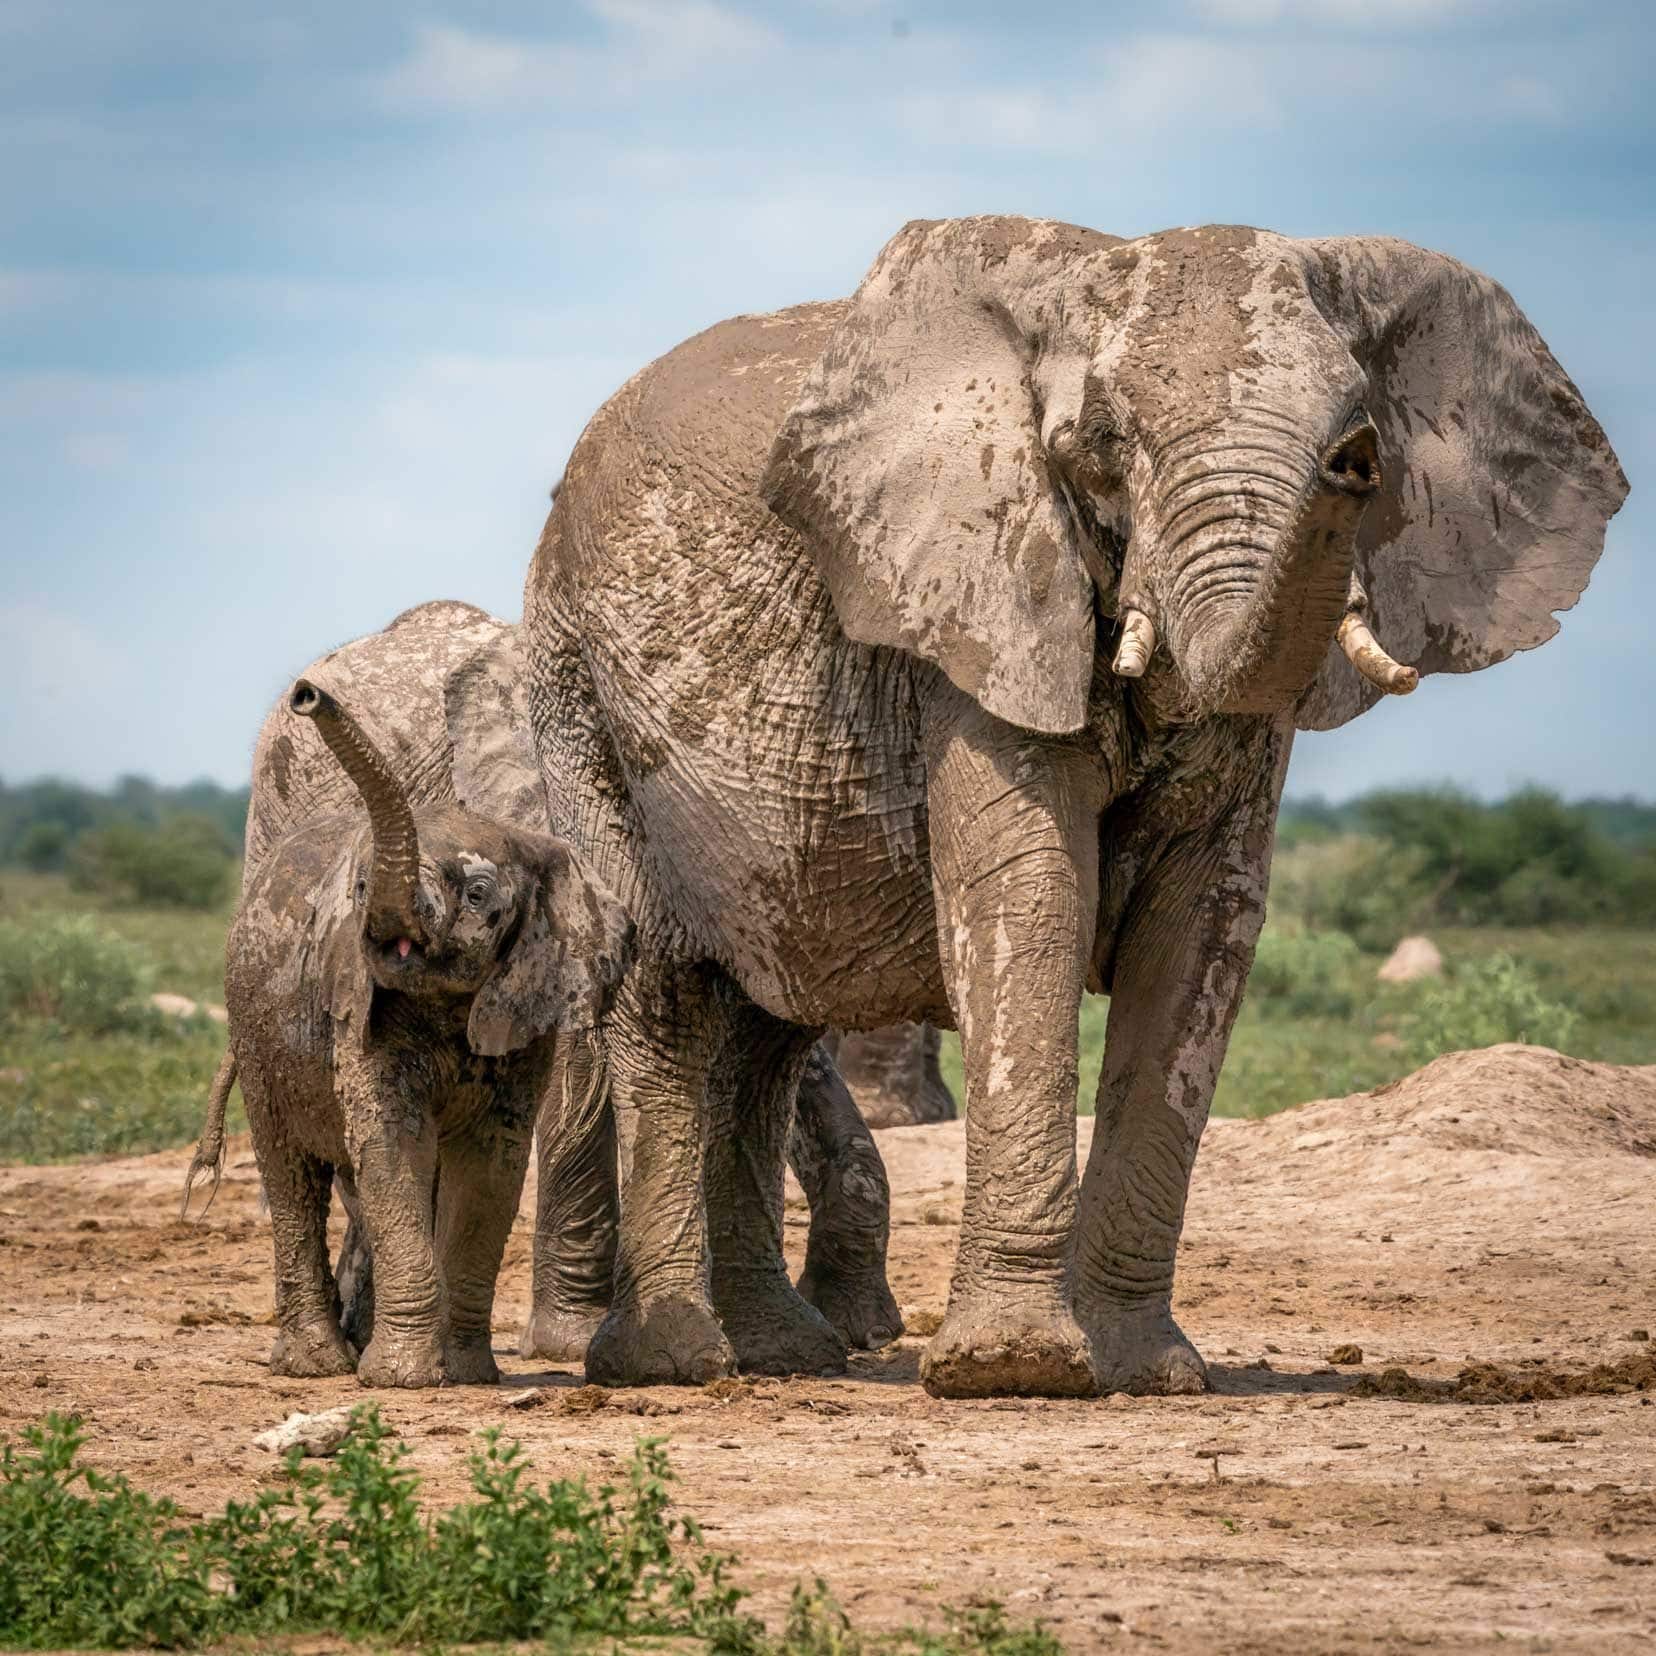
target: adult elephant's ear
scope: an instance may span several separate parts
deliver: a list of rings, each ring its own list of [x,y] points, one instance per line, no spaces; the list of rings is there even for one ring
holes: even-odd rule
[[[832,594],[839,625],[857,642],[901,648],[938,665],[955,684],[1000,718],[1037,730],[1063,734],[1083,724],[1093,656],[1093,591],[1045,455],[1037,399],[1045,388],[1027,302],[1037,270],[1050,282],[1069,254],[1112,244],[1094,232],[1029,220],[988,218],[910,223],[885,247],[857,292],[774,442],[762,484],[764,499],[787,524],[801,532]],[[1078,402],[1086,355],[1076,352],[1063,394]]]
[[[521,867],[513,872],[532,881],[516,933],[493,974],[475,995],[468,1023],[468,1044],[479,1054],[494,1057],[520,1048],[554,1030],[590,1030],[596,1026],[632,957],[633,926],[627,912],[565,840],[527,830],[514,836],[521,850]]]
[[[1357,543],[1357,573],[1368,593],[1366,622],[1388,655],[1425,673],[1476,671],[1544,642],[1559,630],[1555,614],[1578,601],[1602,548],[1606,525],[1627,494],[1626,480],[1605,434],[1548,348],[1503,287],[1452,259],[1386,238],[1346,238],[1306,242],[1307,275],[1318,303],[1369,378],[1366,408],[1380,435],[1381,488],[1365,513]],[[1381,695],[1334,648],[1296,710],[1300,728],[1333,729],[1371,705]]]
[[[515,628],[505,628],[493,641],[467,654],[444,678],[444,710],[452,752],[452,770],[456,799],[470,811],[511,824],[544,831],[548,825],[544,794],[533,742],[527,695],[527,663]]]

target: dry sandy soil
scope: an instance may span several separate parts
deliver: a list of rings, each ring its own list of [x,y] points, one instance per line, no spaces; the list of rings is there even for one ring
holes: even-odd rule
[[[1242,1652],[1521,1649],[1595,1652],[1656,1649],[1656,1349],[1634,1331],[1656,1327],[1656,1067],[1629,1071],[1507,1046],[1448,1058],[1393,1088],[1209,1129],[1191,1199],[1177,1311],[1213,1366],[1214,1396],[1161,1400],[936,1402],[915,1382],[919,1339],[855,1361],[847,1378],[610,1393],[595,1413],[568,1407],[580,1376],[523,1362],[513,1350],[526,1299],[530,1230],[519,1220],[499,1298],[498,1344],[507,1387],[381,1395],[435,1497],[459,1496],[473,1433],[504,1421],[545,1475],[612,1473],[640,1431],[667,1433],[683,1494],[774,1620],[797,1578],[821,1572],[865,1626],[937,1619],[937,1604],[993,1597],[1054,1625],[1072,1647]],[[205,1226],[174,1220],[186,1152],[68,1168],[0,1168],[0,1432],[56,1406],[87,1418],[92,1459],[201,1511],[249,1490],[271,1463],[249,1440],[292,1409],[321,1409],[362,1395],[352,1382],[297,1383],[268,1376],[270,1264],[246,1140],[233,1144],[225,1186]],[[911,1314],[942,1310],[958,1215],[963,1131],[952,1123],[881,1135],[896,1197],[890,1262],[899,1299]],[[1446,1385],[1401,1399],[1359,1395],[1388,1368],[1447,1383],[1473,1362],[1503,1365],[1496,1392],[1556,1392],[1559,1377],[1618,1364],[1599,1395],[1475,1404]],[[507,1409],[509,1391],[544,1387],[539,1407]],[[1360,1366],[1326,1361],[1346,1343],[1362,1347]],[[790,1205],[790,1246],[803,1245],[804,1212]]]

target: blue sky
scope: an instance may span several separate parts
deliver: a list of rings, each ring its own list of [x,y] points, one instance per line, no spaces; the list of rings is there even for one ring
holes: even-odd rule
[[[256,724],[287,677],[320,651],[427,597],[461,596],[513,617],[550,487],[586,417],[637,366],[723,315],[849,292],[883,241],[908,217],[991,211],[1057,216],[1128,236],[1175,224],[1238,220],[1297,234],[1388,232],[1455,254],[1501,279],[1535,320],[1609,431],[1634,486],[1588,594],[1544,650],[1466,680],[1438,678],[1338,733],[1300,741],[1289,789],[1341,797],[1379,783],[1447,779],[1489,794],[1535,779],[1567,791],[1656,796],[1653,532],[1656,160],[1650,17],[1635,0],[1209,0],[1135,5],[909,0],[569,0],[560,4],[0,0],[0,653],[9,708],[0,730],[0,775],[244,779]]]

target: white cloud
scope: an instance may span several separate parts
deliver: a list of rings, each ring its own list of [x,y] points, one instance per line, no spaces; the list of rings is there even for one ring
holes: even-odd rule
[[[1074,154],[1092,149],[1101,168],[1138,144],[1146,134],[1177,123],[1183,129],[1275,126],[1283,114],[1272,88],[1269,61],[1261,49],[1199,37],[1143,36],[1101,49],[1090,57],[1085,83],[913,94],[899,100],[898,119],[912,136],[927,142],[983,148]]]
[[[380,81],[381,90],[395,102],[459,109],[497,110],[504,106],[533,106],[572,96],[613,97],[635,92],[641,85],[681,79],[717,66],[743,64],[781,44],[772,27],[711,0],[585,0],[585,9],[605,27],[605,37],[597,44],[492,35],[447,24],[419,24],[409,56]]]
[[[1294,22],[1345,28],[1379,29],[1443,23],[1470,12],[1486,9],[1488,0],[1197,0],[1197,11],[1216,22],[1252,26]]]

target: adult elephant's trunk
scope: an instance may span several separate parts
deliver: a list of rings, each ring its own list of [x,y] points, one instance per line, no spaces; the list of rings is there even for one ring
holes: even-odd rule
[[[1274,712],[1288,705],[1310,684],[1350,604],[1356,531],[1365,505],[1380,483],[1374,426],[1364,422],[1320,456],[1281,430],[1228,438],[1220,453],[1193,457],[1171,472],[1160,494],[1161,536],[1173,574],[1164,602],[1170,651],[1200,708],[1239,713]]]
[[[360,793],[369,815],[373,846],[366,914],[367,934],[377,942],[403,937],[422,946],[427,940],[417,907],[419,850],[415,821],[405,793],[382,755],[354,719],[325,690],[302,678],[293,687],[289,703],[294,714],[314,720],[321,736]]]

